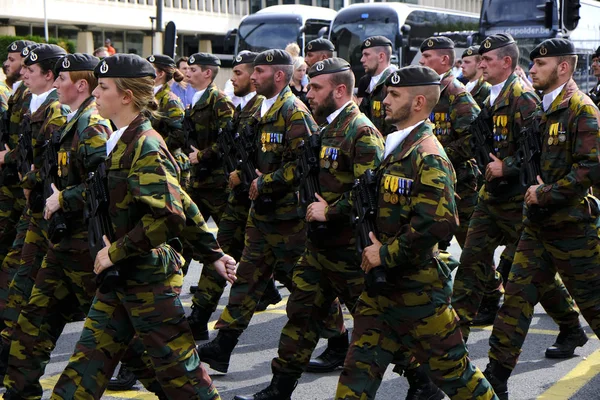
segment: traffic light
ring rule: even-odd
[[[563,19],[565,28],[569,30],[574,30],[577,26],[580,19],[580,11],[579,13],[581,7],[580,0],[563,0]]]
[[[175,24],[172,20],[166,26],[164,35],[163,54],[173,58],[175,57],[175,50],[177,46],[176,44],[177,36],[177,32]]]
[[[539,9],[544,13],[535,17],[539,20],[544,19],[544,27],[548,29],[552,29],[553,24],[554,4],[553,0],[549,0],[542,4],[535,6]],[[563,0],[566,1],[568,0]]]

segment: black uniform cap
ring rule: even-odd
[[[100,59],[94,56],[87,54],[77,53],[72,54],[67,54],[62,58],[57,61],[55,68],[56,74],[60,73],[62,71],[68,72],[79,71],[93,71],[100,61]]]
[[[196,53],[189,57],[188,61],[188,65],[201,65],[220,66],[221,64],[220,59],[213,54],[200,52],[201,53]]]
[[[416,65],[412,65],[400,69],[394,72],[386,79],[385,84],[386,86],[397,87],[408,87],[421,86],[440,85],[441,76],[432,69],[428,67]]]
[[[331,74],[339,72],[344,71],[350,70],[351,66],[347,61],[341,58],[334,57],[324,60],[316,62],[309,70],[308,73],[309,78],[324,74]]]
[[[26,57],[28,56],[30,51],[35,48],[41,45],[37,43],[33,43],[33,44],[23,47],[23,49],[21,51],[21,55],[22,57]]]
[[[152,55],[146,58],[149,62],[154,64],[161,65],[168,67],[176,68],[176,65],[174,60],[170,57],[166,55],[162,55],[158,54],[156,55]]]
[[[481,55],[487,52],[515,43],[514,39],[510,34],[506,33],[501,33],[499,34],[491,35],[486,38],[482,43],[479,48],[479,54]]]
[[[48,59],[57,58],[61,57],[67,54],[65,50],[59,46],[52,44],[41,44],[36,47],[31,49],[23,63],[28,66],[35,64]]]
[[[393,47],[392,42],[387,38],[383,36],[373,36],[368,38],[362,43],[361,50],[368,48],[376,47],[381,46],[386,46]]]
[[[434,36],[436,37],[431,37],[423,41],[420,47],[420,51],[422,52],[430,50],[454,49],[455,45],[453,41],[449,38],[442,36]]]
[[[479,46],[477,45],[473,45],[475,46],[471,46],[464,50],[464,51],[462,54],[462,58],[466,57],[475,56],[479,55]]]
[[[242,64],[250,64],[254,63],[254,61],[258,53],[254,52],[247,51],[243,51],[239,53],[238,53],[233,62],[233,66],[239,65]]]
[[[311,41],[306,45],[305,49],[305,53],[309,52],[324,51],[329,51],[334,52],[335,48],[332,42],[324,38],[319,38]]]
[[[532,61],[537,58],[550,57],[554,57],[570,55],[576,55],[575,49],[573,44],[570,40],[561,38],[553,38],[545,40],[533,49],[530,54],[530,58]]]
[[[260,65],[293,65],[293,61],[291,55],[285,51],[280,49],[272,49],[260,53],[255,57],[254,64],[255,66]]]
[[[600,57],[600,45],[596,50],[593,56],[593,58],[597,58]]]
[[[37,43],[32,41],[26,40],[19,40],[12,42],[7,48],[7,53],[21,53],[24,48],[31,45],[35,44]]]
[[[119,53],[105,58],[98,64],[94,70],[94,73],[97,78],[136,78],[149,76],[155,78],[156,76],[154,67],[145,59],[135,54],[123,54]]]

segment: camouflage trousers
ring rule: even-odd
[[[460,318],[460,325],[465,341],[469,338],[471,322],[476,316],[483,297],[489,282],[495,282],[496,271],[492,268],[494,251],[502,242],[517,243],[522,226],[522,200],[493,204],[483,201],[479,202],[471,220],[466,244],[461,255],[460,266],[455,277],[453,291],[452,304]],[[559,277],[556,278],[546,283],[547,293],[541,300],[546,311],[558,325],[578,326],[578,313],[575,307],[574,302]]]
[[[233,198],[234,194],[231,193],[224,211],[220,219],[218,226],[217,240],[223,251],[227,254],[231,255],[237,261],[241,260],[242,253],[244,248],[244,239],[246,223],[248,219],[249,204],[239,203]],[[223,293],[227,282],[216,271],[212,264],[204,264],[198,284],[198,288],[192,299],[194,306],[206,311],[214,312]]]
[[[25,241],[25,237],[29,226],[30,218],[25,208],[21,214],[16,224],[15,228],[16,232],[11,246],[7,251],[6,255],[3,260],[0,269],[0,318],[3,324],[4,318],[3,314],[8,304],[9,291],[10,285],[18,269],[20,262],[23,245]]]
[[[205,369],[201,365],[190,329],[185,316],[183,307],[178,296],[172,289],[169,277],[164,282],[150,285],[139,285],[115,289],[106,293],[97,292],[85,322],[83,331],[69,362],[54,388],[52,399],[100,399],[117,364],[136,335],[143,345],[152,364],[156,377],[166,396],[171,399],[221,399]]]
[[[549,297],[556,301],[552,289],[558,272],[596,336],[600,338],[600,261],[600,239],[598,235],[597,221],[588,223],[572,224],[553,229],[526,226],[521,235],[505,294],[505,299],[496,319],[490,341],[490,358],[494,359],[507,368],[512,370],[516,364],[533,316],[534,306],[543,299]]]
[[[8,341],[12,340],[12,334],[21,310],[23,306],[27,304],[33,288],[37,274],[41,266],[48,249],[47,227],[48,223],[43,217],[42,213],[34,213],[27,209],[29,220],[29,225],[25,237],[21,255],[20,264],[9,287],[7,303],[6,307],[3,311],[3,317],[6,327],[1,333],[3,340]]]
[[[11,249],[15,238],[17,224],[22,214],[25,207],[25,200],[23,197],[23,189],[17,186],[6,186],[2,185],[0,188],[0,265]]]
[[[408,353],[421,365],[436,384],[452,399],[497,399],[490,385],[481,372],[469,359],[458,324],[458,318],[450,304],[452,289],[450,271],[445,264],[435,258],[423,265],[402,267],[403,271],[393,276],[388,269],[387,286],[377,297],[371,297],[365,291],[360,295],[354,314],[354,327],[351,343],[337,387],[335,399],[374,399],[388,365],[392,362],[397,354]]]
[[[341,298],[349,309],[353,310],[358,299],[364,288],[364,274],[360,266],[360,258],[354,246],[323,248],[319,249],[309,239],[304,253],[294,268],[293,275],[293,287],[287,303],[286,312],[288,320],[282,331],[279,343],[278,357],[272,360],[272,370],[274,375],[284,375],[299,379],[309,363],[311,355],[321,336],[326,337],[330,332],[329,320],[331,319],[332,305],[337,297]],[[345,332],[343,324],[336,329]]]
[[[237,281],[232,285],[228,304],[216,324],[216,328],[242,331],[246,329],[253,315],[257,304],[261,298],[271,276],[282,283],[290,290],[292,289],[292,271],[303,251],[306,238],[306,226],[303,220],[282,220],[269,222],[261,221],[249,216],[247,220],[245,236],[245,247],[237,271]]]
[[[35,280],[29,301],[22,309],[17,321],[12,337],[11,349],[5,381],[5,386],[8,392],[18,394],[20,398],[32,400],[41,398],[43,392],[39,380],[42,376],[58,339],[66,323],[71,321],[72,313],[81,312],[88,314],[96,289],[96,276],[93,270],[93,261],[89,253],[87,240],[77,240],[71,239],[72,251],[64,251],[49,249]]]
[[[224,185],[223,187],[207,188],[193,188],[188,191],[193,201],[197,204],[204,219],[207,223],[211,216],[212,218],[218,226],[219,225],[222,214],[226,207],[228,195],[228,190]]]

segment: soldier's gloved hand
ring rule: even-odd
[[[306,221],[310,222],[313,221],[318,221],[325,222],[327,219],[325,213],[326,207],[327,209],[328,204],[319,194],[315,193],[315,195],[318,201],[312,203],[308,205],[307,210],[306,217]]]
[[[46,220],[50,220],[54,212],[55,212],[61,208],[59,198],[61,191],[57,189],[52,182],[51,186],[53,193],[51,196],[46,199],[46,203],[44,213],[44,217]]]
[[[544,183],[540,176],[538,175],[537,177],[538,185],[533,185],[528,188],[525,195],[525,201],[528,206],[533,205],[539,204],[539,202],[537,196],[537,189]]]
[[[237,279],[236,273],[237,265],[236,260],[232,257],[226,254],[222,257],[214,262],[213,265],[218,274],[228,281],[229,283],[233,284]]]
[[[255,178],[257,179],[254,179],[251,185],[249,192],[249,199],[251,200],[255,200],[257,199],[259,195],[257,182],[259,178]],[[255,170],[258,176],[259,177],[263,175],[257,168],[256,170]]]
[[[192,164],[198,164],[199,162],[198,158],[199,150],[197,149],[193,146],[191,146],[191,147],[193,151],[192,153],[189,153],[189,159]]]
[[[0,166],[2,166],[5,162],[5,157],[7,153],[11,151],[11,150],[8,145],[5,144],[4,146],[4,150],[2,151],[0,151]]]
[[[380,249],[382,247],[382,243],[378,241],[374,233],[369,231],[369,236],[373,244],[364,249],[362,255],[362,260],[361,267],[365,273],[368,273],[371,269],[376,267],[381,266]]]
[[[234,171],[230,173],[229,178],[229,188],[232,189],[240,184],[241,182],[239,175],[237,171]]]
[[[106,246],[100,250],[97,254],[94,264],[94,272],[98,275],[103,271],[108,268],[114,265],[109,256],[109,250],[111,243],[105,235],[103,235],[103,240]]]
[[[491,181],[496,178],[499,178],[503,176],[503,161],[498,158],[493,154],[489,152],[489,155],[493,161],[489,163],[486,167],[485,177],[487,181]]]

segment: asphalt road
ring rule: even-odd
[[[553,343],[558,332],[557,327],[538,304],[535,310],[535,316],[518,365],[509,382],[511,400],[541,399],[546,400],[583,400],[600,399],[600,343],[584,321],[590,340],[584,347],[577,349],[575,357],[565,360],[553,360],[544,358],[544,350]],[[224,374],[208,369],[223,399],[232,399],[235,394],[246,394],[253,393],[269,384],[271,377],[270,361],[276,354],[280,332],[286,320],[285,308],[288,292],[282,288],[283,301],[255,315],[250,326],[242,336],[232,356],[229,372]],[[83,322],[68,324],[58,343],[42,381],[44,389],[44,399],[49,399],[52,388],[66,364],[79,337]],[[333,398],[340,370],[325,374],[304,374],[295,390],[293,400],[324,400]],[[488,340],[491,328],[474,328],[469,340],[469,348],[472,360],[482,370],[487,362]],[[378,393],[377,399],[404,399],[407,388],[406,380],[388,369]],[[125,392],[106,392],[104,399],[157,399],[147,392],[138,383],[134,390]],[[191,303],[191,296],[188,290],[189,285],[197,282],[201,269],[201,265],[194,263],[185,281],[182,300],[188,310]],[[229,289],[227,289],[218,309],[210,320],[214,323],[227,301]],[[457,257],[461,251],[454,243],[450,251]],[[321,340],[315,352],[319,353],[324,347],[326,342]],[[352,318],[346,313],[347,328],[352,328]],[[211,338],[217,334],[213,330]]]

